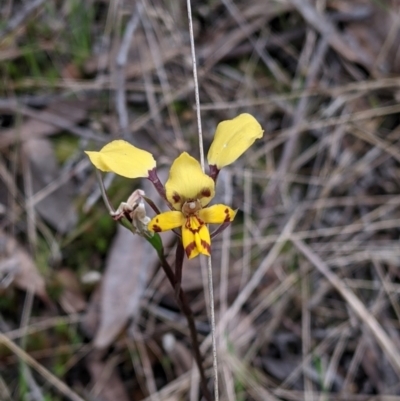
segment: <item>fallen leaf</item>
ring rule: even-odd
[[[148,277],[152,275],[151,268],[157,264],[158,258],[156,252],[146,240],[119,225],[116,235],[110,247],[100,288],[91,298],[83,324],[83,328],[88,334],[95,337],[94,345],[99,348],[106,348],[124,328],[132,317],[138,314],[140,307],[140,301],[147,286]],[[146,195],[159,204],[157,200],[159,197],[151,185],[145,182],[142,187],[145,191]],[[166,171],[160,170],[159,175],[161,180],[165,180]],[[170,232],[163,239],[164,243],[168,241]]]
[[[118,226],[117,234],[113,241],[107,258],[106,267],[101,288],[100,324],[94,340],[94,345],[99,348],[108,347],[125,326],[130,318],[136,314],[140,307],[140,301],[146,287],[151,265],[154,264],[156,255],[151,246],[142,237],[135,235],[124,227]]]
[[[74,193],[74,186],[72,182],[68,181],[49,193],[44,199],[35,204],[36,209],[43,219],[62,233],[68,232],[77,222],[77,214],[73,203]],[[31,170],[33,191],[35,193],[57,180],[60,175],[60,171],[51,142],[47,139],[33,139],[25,141],[22,147],[24,156],[29,160],[29,165]]]
[[[45,287],[45,283],[44,279],[38,270],[33,260],[26,250],[12,237],[0,231],[0,268],[1,282],[8,276],[8,282],[23,290],[32,292],[44,300],[48,299]]]

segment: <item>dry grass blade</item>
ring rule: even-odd
[[[351,45],[342,38],[334,25],[310,3],[305,0],[289,0],[297,9],[302,15],[305,20],[319,32],[322,36],[328,40],[331,46],[340,54],[351,61],[361,63],[367,65],[371,65],[372,61],[361,49]]]
[[[161,168],[170,165],[180,151],[204,158],[218,123],[245,112],[255,116],[265,132],[235,163],[221,170],[213,204],[224,203],[239,211],[229,229],[212,238],[214,296],[218,337],[219,400],[366,401],[399,400],[400,288],[400,184],[399,175],[400,151],[400,23],[398,2],[366,0],[220,0],[208,2],[142,0],[138,2],[11,0],[0,2],[0,61],[0,331],[16,344],[42,367],[88,399],[198,400],[212,388],[213,358],[207,276],[196,259],[184,262],[181,285],[190,303],[205,359],[206,379],[194,367],[187,326],[163,273],[141,239],[128,234],[124,241],[100,199],[100,188],[84,150],[97,150],[111,140],[124,139],[154,155],[162,183]],[[68,398],[0,341],[4,350],[0,357],[0,398]],[[110,208],[117,205],[142,183],[107,172],[103,187]],[[174,265],[174,233],[161,233],[168,263]],[[70,209],[75,213],[73,224],[62,223]],[[147,197],[158,200],[145,188]],[[176,344],[166,344],[171,335]]]
[[[272,266],[282,249],[285,243],[290,237],[298,218],[299,211],[294,213],[286,224],[281,234],[276,242],[253,275],[244,288],[240,292],[235,300],[218,322],[218,331],[220,327],[225,327],[228,322],[237,314],[243,305],[251,295],[258,285],[264,276]],[[210,335],[202,342],[202,352],[205,352],[210,345]]]
[[[17,345],[5,336],[4,334],[0,333],[0,343],[4,344],[8,348],[14,353],[23,361],[34,369],[49,383],[62,394],[68,399],[72,401],[84,401],[84,399],[82,398],[63,382],[60,380],[47,369],[33,358]]]
[[[140,21],[142,9],[141,5],[139,5],[132,14],[124,33],[119,52],[117,56],[116,63],[117,70],[116,74],[117,78],[116,105],[116,109],[118,114],[121,133],[122,137],[128,137],[128,132],[129,122],[126,97],[126,79],[125,72],[129,49],[134,34]]]
[[[299,240],[292,240],[295,245],[303,254],[329,281],[332,285],[342,296],[360,319],[372,332],[376,340],[381,346],[396,372],[400,376],[400,354],[395,345],[388,335],[372,314],[367,309],[364,305],[329,268],[305,243]]]
[[[33,0],[25,5],[10,19],[6,25],[0,32],[0,44],[2,41],[4,36],[5,36],[11,32],[16,29],[33,13],[42,6],[45,0]]]

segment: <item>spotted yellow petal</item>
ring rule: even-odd
[[[155,216],[148,224],[148,228],[150,231],[157,232],[165,231],[180,227],[184,224],[186,220],[182,213],[178,211],[168,211]]]
[[[209,232],[207,226],[195,216],[191,216],[187,218],[186,223],[182,227],[182,236],[183,246],[187,255],[188,259],[192,259],[200,253],[205,255],[210,256],[211,248],[211,241]]]
[[[232,222],[236,214],[236,211],[225,205],[221,204],[218,204],[202,209],[198,212],[199,218],[206,223],[213,224],[220,224],[226,222]]]
[[[214,139],[210,147],[207,158],[210,166],[215,166],[219,169],[232,163],[237,159],[253,144],[255,140],[262,137],[263,133],[262,127],[252,115],[244,113],[231,120],[222,121],[217,127]]]
[[[91,161],[99,170],[107,172],[113,172],[119,175],[129,178],[148,177],[149,172],[157,165],[151,153],[135,147],[124,140],[115,140],[104,146],[99,152],[87,151],[85,152],[89,157]]]
[[[176,210],[181,210],[183,203],[189,200],[194,200],[198,199],[203,207],[207,205],[214,196],[215,192],[214,187],[214,182],[210,177],[203,173],[200,164],[195,158],[191,157],[188,153],[184,152],[177,158],[176,158],[171,167],[168,180],[165,185],[167,199]]]

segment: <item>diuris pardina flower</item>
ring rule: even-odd
[[[148,230],[155,232],[160,232],[177,228],[181,228],[183,246],[189,260],[200,254],[211,255],[211,240],[207,224],[216,224],[229,223],[234,219],[236,212],[228,206],[220,204],[207,207],[215,194],[215,181],[221,168],[230,164],[238,158],[253,144],[255,140],[262,137],[263,131],[260,125],[254,117],[249,114],[242,114],[233,119],[221,122],[218,126],[207,157],[210,168],[210,175],[206,175],[202,170],[198,161],[185,152],[180,155],[173,163],[170,170],[169,177],[164,188],[158,179],[156,172],[156,162],[150,153],[137,148],[122,140],[116,140],[106,145],[98,152],[86,152],[94,165],[101,171],[112,172],[128,178],[144,177],[149,179],[168,203],[172,210],[157,215],[148,224]]]
[[[215,184],[212,178],[202,172],[199,162],[184,151],[172,164],[168,180],[165,185],[167,201],[172,205],[174,210],[162,213],[154,217],[149,223],[148,228],[153,231],[158,232],[179,228],[182,230],[182,241],[187,257],[190,259],[201,253],[209,256],[211,249],[211,243],[209,231],[206,225],[208,223],[220,224],[226,222],[231,222],[236,214],[230,207],[220,204],[206,207],[215,195]]]

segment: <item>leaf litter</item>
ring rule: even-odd
[[[228,242],[220,236],[213,241],[213,268],[219,340],[220,391],[222,399],[289,400],[400,400],[399,373],[390,356],[398,354],[399,322],[399,155],[398,5],[396,1],[346,0],[318,1],[223,1],[193,4],[205,144],[207,150],[217,123],[245,111],[255,115],[267,133],[264,141],[229,170],[233,205],[240,209]],[[115,66],[123,35],[126,21],[136,8],[121,3],[112,7],[106,2],[92,1],[93,14],[71,6],[65,9],[53,2],[30,11],[14,0],[0,10],[3,21],[18,21],[18,26],[7,25],[0,39],[1,78],[0,99],[0,219],[1,329],[5,332],[19,328],[25,292],[33,291],[36,296],[30,321],[37,325],[46,318],[81,313],[84,322],[52,326],[27,334],[28,352],[44,350],[65,340],[71,347],[66,356],[34,357],[75,391],[97,399],[116,400],[196,399],[197,380],[192,368],[187,330],[153,256],[142,240],[115,226],[98,197],[94,175],[85,167],[75,172],[73,158],[84,160],[82,149],[98,150],[106,141],[120,137],[151,150],[162,164],[169,165],[181,148],[197,155],[196,123],[185,3],[145,2],[137,29],[130,39],[124,70]],[[193,308],[207,367],[211,367],[206,281],[197,261],[184,264],[183,283]],[[23,390],[12,378],[20,371],[18,365],[0,356],[1,394],[23,397]],[[114,206],[128,197],[137,184],[112,177],[106,179]],[[33,193],[42,199],[29,210],[20,157],[29,162]],[[56,142],[74,136],[74,154],[62,166],[54,151]],[[60,399],[57,386],[50,390],[47,381],[36,380],[46,398]],[[87,355],[78,354],[72,344],[84,342],[94,349]],[[79,29],[82,48],[66,33],[72,25]],[[86,281],[87,273],[96,273],[100,283]],[[125,109],[129,130],[121,119],[121,103]],[[94,20],[79,20],[78,15],[95,15]],[[52,258],[54,247],[60,249],[59,259]],[[221,274],[221,267],[228,262],[228,275]],[[163,236],[166,245],[175,239]]]

